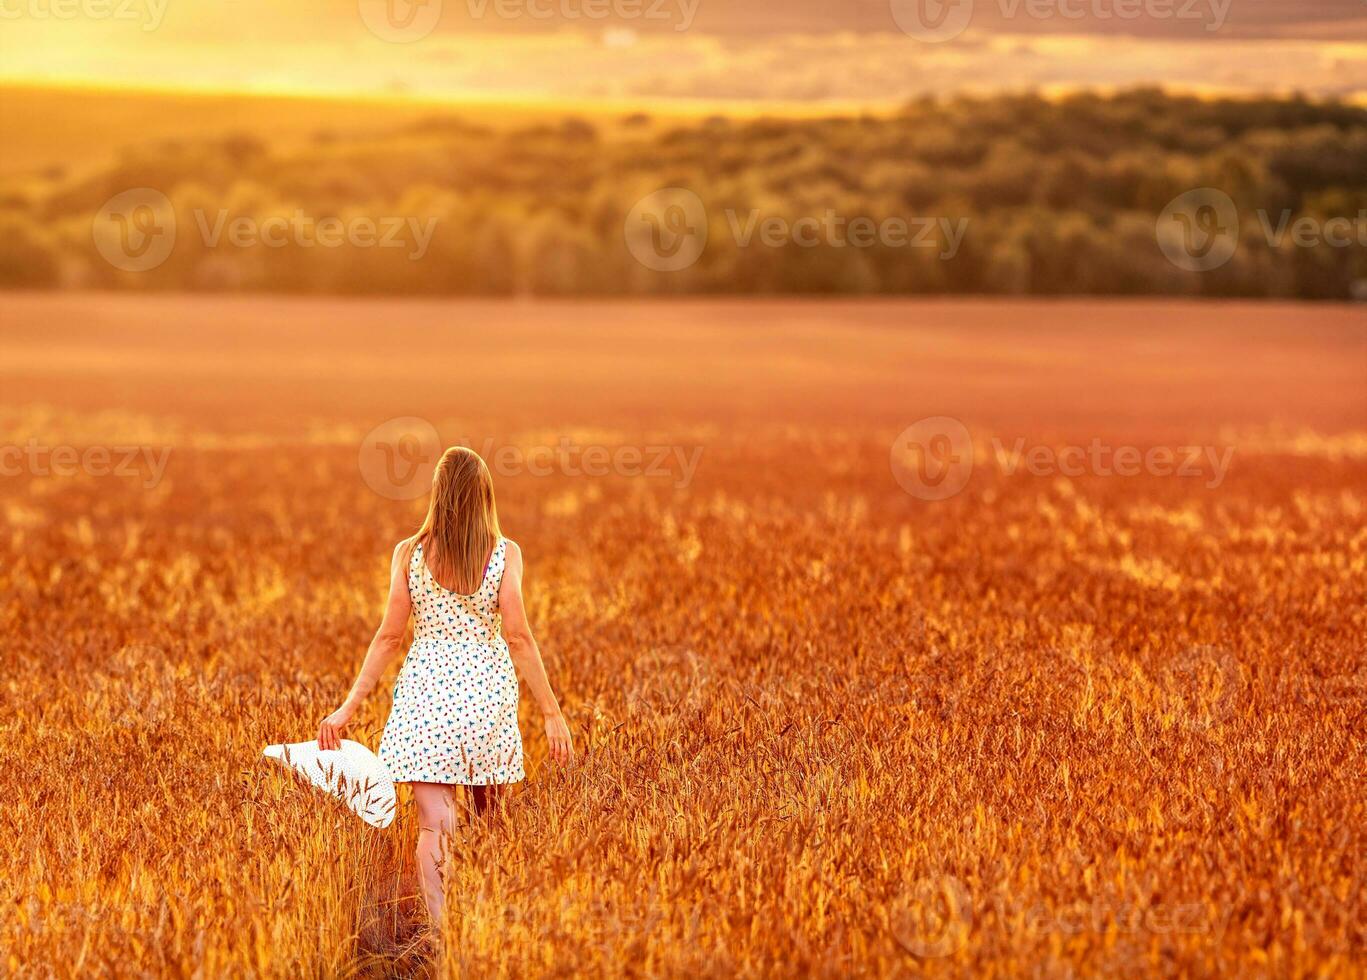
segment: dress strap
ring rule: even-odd
[[[500,536],[490,560],[490,568],[486,576],[492,586],[492,591],[496,595],[500,589],[503,573],[506,567],[506,538]]]
[[[421,583],[426,567],[423,551],[422,541],[415,541],[410,551],[410,557],[408,563],[408,576],[411,589],[414,581],[414,573],[417,572],[417,582]]]

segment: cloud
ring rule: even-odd
[[[614,27],[570,28],[499,36],[434,34],[414,44],[390,44],[360,29],[343,39],[260,39],[236,46],[222,39],[190,40],[116,24],[11,22],[3,76],[12,80],[69,80],[263,91],[305,91],[363,94],[398,91],[437,98],[613,98],[635,100],[685,99],[802,102],[894,103],[922,94],[968,90],[1165,85],[1188,89],[1251,92],[1301,91],[1319,95],[1367,94],[1367,43],[1302,39],[1232,38],[1223,40],[1116,37],[1096,34],[1046,35],[1003,34],[974,27],[952,41],[930,45],[899,33],[844,31],[750,37],[699,32],[654,33]]]

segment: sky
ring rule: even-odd
[[[1360,98],[1367,96],[1367,4],[1360,0],[792,0],[320,0],[307,4],[265,0],[0,0],[0,81],[264,92],[411,95],[436,98],[504,100],[745,101],[793,103],[895,103],[920,94],[961,90],[1102,88],[1150,84],[1207,92],[1303,92]]]

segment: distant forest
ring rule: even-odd
[[[1140,89],[1112,96],[1081,94],[1057,100],[1021,95],[916,101],[895,114],[660,122],[644,114],[502,129],[468,124],[454,111],[398,128],[385,123],[382,109],[371,131],[300,133],[297,139],[267,143],[247,133],[219,139],[150,144],[126,150],[114,162],[60,167],[0,179],[0,284],[6,287],[473,295],[852,294],[1145,295],[1367,299],[1367,108],[1299,99],[1206,100]],[[1238,248],[1216,268],[1196,272],[1165,256],[1156,231],[1169,202],[1196,188],[1214,188],[1237,207]],[[175,213],[175,244],[164,260],[141,272],[118,267],[98,245],[106,201],[135,187],[163,193]],[[672,271],[646,267],[628,237],[698,232],[683,209],[634,215],[637,202],[663,187],[689,190],[705,208],[706,244],[694,260]],[[851,241],[853,229],[883,227],[891,220],[909,225],[908,240]],[[344,244],[324,248],[310,237],[323,221],[348,229]],[[227,231],[239,219],[273,234],[270,243]],[[1212,212],[1183,217],[1192,236],[1211,232]],[[131,235],[161,230],[122,216]],[[431,233],[418,247],[412,236],[419,225]],[[843,232],[816,225],[834,215]]]

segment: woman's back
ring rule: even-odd
[[[481,582],[475,592],[465,595],[447,588],[438,582],[429,567],[422,542],[415,543],[409,563],[408,582],[414,621],[414,645],[425,643],[478,644],[489,646],[501,646],[498,594],[506,559],[506,539],[500,537],[492,549]]]

